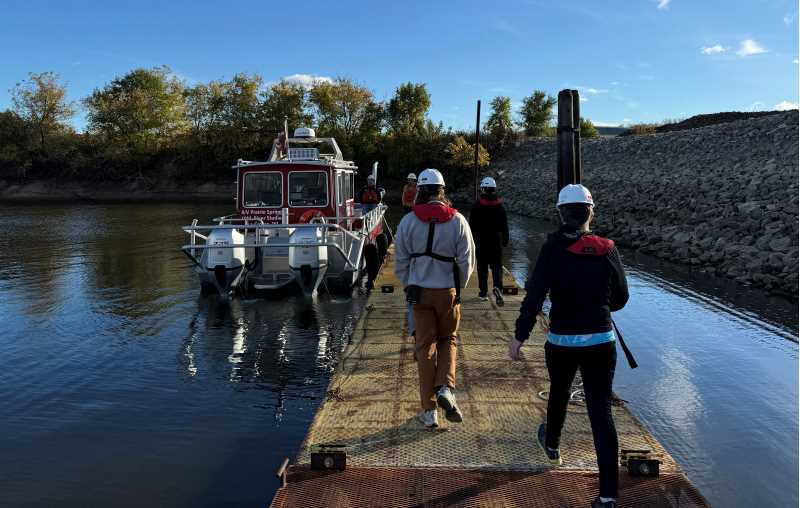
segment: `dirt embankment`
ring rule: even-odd
[[[181,183],[166,182],[157,186],[136,181],[125,183],[105,183],[61,182],[53,180],[35,180],[37,181],[18,182],[0,181],[0,202],[133,202],[169,202],[202,200],[216,202],[229,202],[233,201],[234,183],[195,182]]]

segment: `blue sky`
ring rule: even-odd
[[[487,103],[496,95],[509,95],[516,105],[536,88],[556,95],[561,88],[578,88],[583,94],[582,114],[599,124],[650,122],[708,112],[784,108],[798,103],[798,2],[791,0],[550,0],[461,2],[436,0],[391,2],[339,0],[298,2],[138,0],[129,2],[4,0],[0,49],[0,110],[10,106],[10,89],[29,72],[56,71],[68,85],[70,98],[76,101],[128,70],[166,64],[190,83],[230,77],[239,71],[261,74],[267,82],[286,77],[350,77],[372,89],[378,99],[389,99],[397,85],[406,81],[426,83],[432,96],[431,119],[462,129],[474,124],[476,99]],[[80,114],[74,124],[84,125]]]

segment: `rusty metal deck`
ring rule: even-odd
[[[472,284],[463,292],[462,319],[458,348],[457,397],[465,422],[451,425],[440,412],[440,428],[428,431],[415,419],[420,410],[416,365],[406,327],[406,307],[403,293],[393,273],[391,252],[375,284],[375,289],[332,378],[327,397],[315,417],[288,476],[288,485],[279,490],[271,506],[495,506],[502,507],[588,506],[597,492],[596,461],[591,430],[583,404],[570,404],[561,444],[563,466],[553,470],[536,441],[536,430],[546,415],[546,393],[549,383],[544,361],[544,334],[537,328],[523,349],[524,361],[509,361],[505,353],[523,295],[506,296],[506,307],[497,307],[493,301],[481,302]],[[650,449],[662,462],[660,479],[631,479],[621,467],[620,506],[707,506],[705,501],[682,473],[672,457],[623,405],[613,408],[621,449]],[[347,446],[348,469],[342,473],[310,471],[310,449],[320,444],[342,444]],[[392,284],[397,290],[392,293],[379,293],[383,284]],[[516,285],[508,273],[507,285]]]

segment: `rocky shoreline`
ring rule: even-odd
[[[691,265],[701,271],[765,289],[795,299],[798,295],[798,114],[796,110],[783,113],[693,129],[646,135],[582,140],[583,183],[591,190],[597,203],[595,230],[620,244],[660,258]],[[554,221],[556,188],[556,143],[554,139],[526,141],[503,158],[492,163],[491,170],[498,178],[507,208],[512,212]]]

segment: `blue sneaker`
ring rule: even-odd
[[[537,439],[540,446],[545,453],[548,458],[549,462],[554,466],[562,466],[562,461],[559,449],[553,449],[546,446],[545,441],[546,431],[546,427],[545,423],[541,423],[538,429]]]

